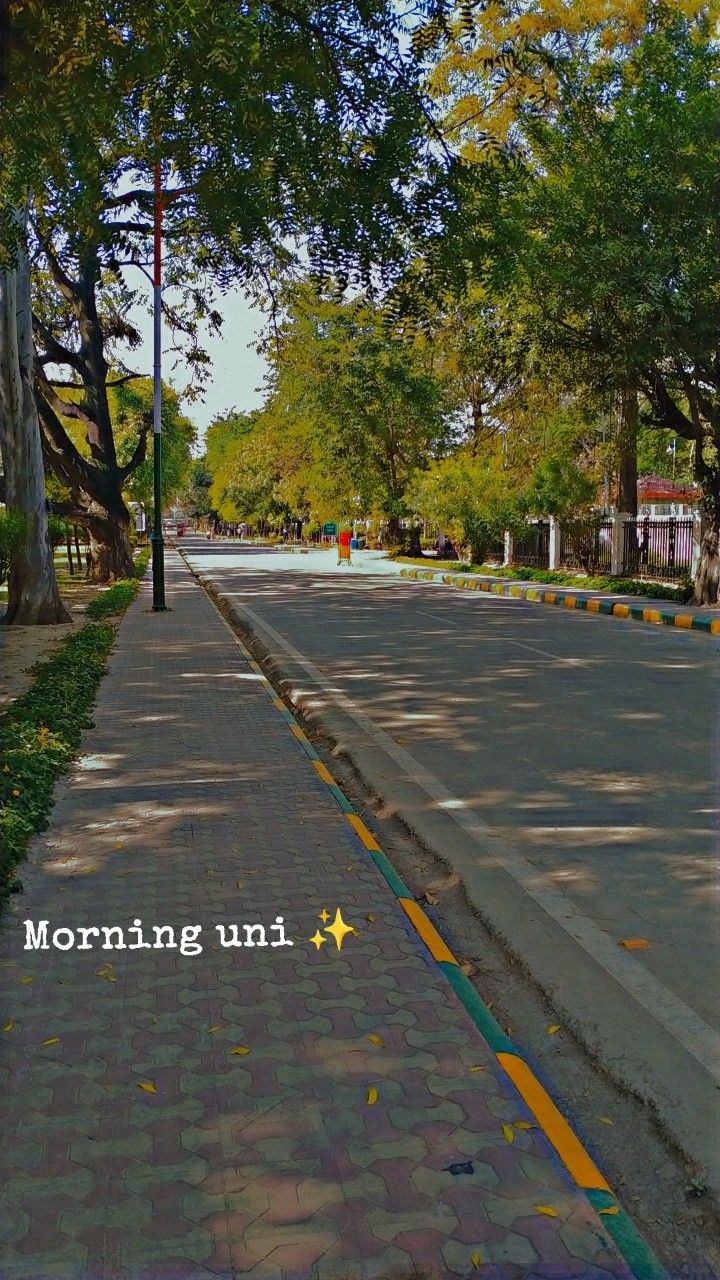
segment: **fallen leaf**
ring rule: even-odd
[[[116,974],[112,963],[105,963],[96,970],[96,975],[110,982],[117,982],[118,978]]]
[[[125,847],[123,843],[122,842],[118,842],[114,845],[116,849],[121,849]]]
[[[514,1134],[513,1127],[507,1123],[502,1126],[502,1131],[505,1138],[508,1143],[512,1143],[514,1140]]]
[[[474,1269],[479,1269],[481,1266],[483,1261],[481,1253],[479,1251],[475,1251],[471,1256],[470,1261]]]
[[[24,985],[28,985],[34,982],[34,975],[27,975],[19,978],[19,982]]]
[[[248,1055],[251,1051],[249,1047],[241,1045],[238,1045],[231,1049],[230,1053],[237,1056],[244,1056]]]
[[[11,1020],[4,1024],[3,1029],[4,1032],[10,1032],[14,1030],[16,1025],[14,1021]]]
[[[143,1081],[138,1083],[137,1087],[143,1091],[150,1094],[156,1094],[157,1090],[155,1084],[151,1081]]]
[[[459,966],[463,974],[469,977],[475,975],[476,969],[472,962],[465,960]]]
[[[437,905],[439,902],[439,898],[435,895],[430,892],[424,892],[423,898],[426,904],[431,905]]]
[[[238,889],[240,890],[244,889],[245,885],[243,881],[239,880],[236,883]]]
[[[373,923],[374,923],[375,918],[373,914],[369,913],[365,917],[368,922]]]
[[[613,1216],[619,1214],[620,1210],[619,1206],[615,1205],[614,1206],[610,1206],[598,1210],[599,1214],[606,1216]]]
[[[42,1043],[43,1047],[55,1045],[60,1043],[60,1037],[52,1037],[45,1039]]]
[[[377,1102],[378,1098],[378,1091],[375,1087],[371,1087],[368,1091],[367,1096],[367,1105],[373,1105]]]
[[[383,1042],[382,1037],[377,1034],[373,1033],[368,1035],[368,1040],[374,1045],[379,1046],[383,1046]]]
[[[515,1122],[513,1127],[516,1129],[525,1131],[533,1129],[533,1125],[529,1122],[524,1120],[520,1120],[522,1121]]]
[[[206,874],[209,876],[215,875],[215,870],[213,869],[206,869]]]
[[[208,1034],[213,1034],[223,1029],[223,1024],[218,1024],[208,1028]]]
[[[649,949],[651,944],[646,938],[629,938],[621,940],[620,945],[624,948],[629,950],[644,949]]]
[[[469,1067],[469,1071],[475,1073],[484,1072],[489,1070],[488,1066],[476,1064]]]
[[[597,1118],[604,1124],[612,1126],[615,1122],[610,1118],[602,1115]]]
[[[533,1206],[533,1207],[537,1213],[550,1217],[555,1217],[559,1216],[557,1209],[550,1205],[538,1204]]]
[[[454,1162],[444,1168],[444,1171],[450,1172],[454,1176],[474,1174],[474,1166],[472,1161],[466,1161],[464,1162]]]
[[[557,1034],[561,1030],[561,1026],[558,1024],[552,1024],[547,1029],[547,1034],[552,1035]]]
[[[346,872],[354,872],[355,868],[354,865],[350,864],[345,867]]]

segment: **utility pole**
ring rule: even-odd
[[[153,371],[153,481],[154,503],[152,542],[153,611],[162,611],[166,610],[164,572],[164,545],[162,529],[162,485],[161,420],[162,397],[161,376],[162,264],[162,221],[163,211],[161,177],[161,164],[159,160],[155,163],[154,178],[154,261],[153,284],[153,326],[154,348]]]

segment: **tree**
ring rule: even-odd
[[[43,461],[36,405],[33,394],[33,344],[29,270],[23,238],[22,213],[19,212],[14,261],[9,265],[0,265],[0,438],[5,480],[5,501],[10,512],[22,518],[25,534],[10,562],[8,578],[8,607],[2,622],[26,625],[67,621],[69,616],[60,599],[54,572],[53,548],[48,533]]]
[[[275,422],[294,426],[295,477],[302,471],[309,496],[331,488],[335,496],[335,514],[365,516],[373,513],[388,521],[390,541],[400,542],[400,519],[408,513],[405,493],[416,473],[440,449],[447,430],[447,415],[451,405],[444,382],[427,371],[420,354],[403,336],[392,331],[381,310],[362,295],[344,303],[320,294],[310,285],[292,292],[276,345],[269,350],[271,365],[268,410]]]
[[[192,462],[191,451],[196,439],[196,430],[193,424],[180,410],[179,397],[173,389],[163,384],[161,410],[162,444],[162,502],[164,507],[186,488],[191,476]],[[151,379],[138,379],[128,383],[123,383],[112,389],[110,395],[110,414],[120,462],[127,461],[135,449],[138,436],[152,422],[153,386]],[[126,490],[128,497],[150,509],[153,501],[153,471],[151,459],[147,459],[133,471],[128,480]]]
[[[413,216],[440,215],[448,154],[429,145],[428,111],[418,90],[416,61],[400,47],[395,11],[389,0],[349,3],[331,0],[319,11],[313,3],[204,4],[170,0],[158,15],[132,0],[100,5],[71,0],[68,23],[56,14],[37,33],[37,4],[29,0],[18,8],[19,41],[11,60],[15,110],[1,121],[19,153],[27,131],[45,181],[35,220],[35,248],[65,306],[71,325],[60,333],[48,315],[39,317],[40,370],[37,387],[47,456],[87,515],[97,576],[105,577],[128,569],[127,516],[121,489],[144,456],[144,434],[124,467],[118,462],[107,403],[108,346],[117,335],[99,297],[101,284],[147,262],[151,177],[158,158],[173,167],[173,195],[166,208],[170,276],[184,292],[191,309],[167,315],[194,345],[198,321],[208,314],[209,283],[268,281],[275,266],[288,264],[295,240],[322,271],[332,263],[347,274],[354,268],[367,276],[398,257]],[[40,135],[32,112],[46,78],[73,76],[80,66],[102,105],[89,123],[69,94],[63,102],[61,139],[53,132],[50,157],[44,149],[45,113],[40,113]],[[91,459],[81,457],[62,425],[64,398],[43,371],[51,363],[62,364],[73,387],[82,386],[82,398],[70,412],[86,429]]]
[[[596,85],[580,78],[575,97],[555,123],[534,126],[534,143],[544,171],[512,206],[522,250],[517,257],[516,296],[540,363],[563,367],[576,385],[584,385],[611,399],[619,394],[642,397],[643,424],[672,433],[693,444],[695,477],[703,488],[708,531],[697,583],[697,602],[708,602],[705,584],[708,559],[717,548],[720,525],[720,267],[715,249],[720,230],[716,193],[720,146],[719,46],[677,18],[646,35],[624,64]]]

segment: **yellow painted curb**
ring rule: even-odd
[[[540,593],[534,589],[529,589],[526,593],[526,599],[534,602],[538,601],[540,597]]]
[[[517,587],[510,587],[508,595],[513,598],[521,598],[522,594],[521,588]]]
[[[544,592],[543,595],[543,601],[548,604],[555,604],[556,598],[556,593],[552,592]]]
[[[674,618],[674,626],[679,628],[688,629],[692,628],[693,620],[692,615],[680,614],[676,614]]]
[[[714,635],[720,634],[720,619],[711,622],[710,627],[710,633]]]
[[[626,618],[630,615],[630,610],[627,605],[620,603],[615,603],[612,607],[612,612],[614,616]]]
[[[456,959],[436,930],[423,910],[414,900],[406,898],[398,898],[400,903],[435,960],[457,965]]]
[[[380,847],[372,834],[361,819],[356,814],[350,813],[346,813],[347,820],[357,833],[365,847],[371,851],[381,852]]]
[[[662,619],[660,611],[652,609],[643,609],[642,618],[643,622],[657,623],[661,623]]]
[[[543,1087],[525,1062],[514,1054],[500,1051],[497,1055],[498,1060],[535,1117],[541,1129],[552,1144],[578,1186],[582,1188],[611,1192],[610,1187]]]
[[[278,709],[284,711],[286,710],[285,706],[282,700],[275,696],[273,696],[272,699],[273,705]]]
[[[600,601],[596,599],[588,599],[586,605],[586,611],[594,613],[600,613]]]
[[[486,580],[481,583],[481,590],[488,592],[490,589],[491,583]]]
[[[327,768],[322,761],[314,759],[312,763],[321,779],[328,785],[335,785],[335,780]]]
[[[575,596],[569,595],[564,598],[564,606],[568,608],[576,608],[577,599]]]
[[[295,737],[298,741],[307,741],[306,736],[300,727],[295,723],[291,723],[289,727],[290,727],[291,731]]]

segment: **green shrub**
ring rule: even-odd
[[[97,596],[87,605],[86,612],[89,617],[96,621],[122,612],[131,604],[137,593],[139,582],[138,578],[120,579]]]
[[[114,636],[111,625],[91,623],[69,636],[52,656],[34,669],[34,682],[31,688],[12,703],[0,718],[0,898],[13,888],[12,871],[24,854],[30,838],[46,824],[51,809],[54,782],[76,752],[83,729],[92,724],[89,715]]]
[[[18,512],[6,510],[0,512],[0,584],[7,581],[12,561],[26,544],[28,533],[28,523],[26,517]]]
[[[71,531],[71,527],[68,522],[61,517],[53,514],[48,515],[48,531],[51,544],[54,548],[65,542]]]

